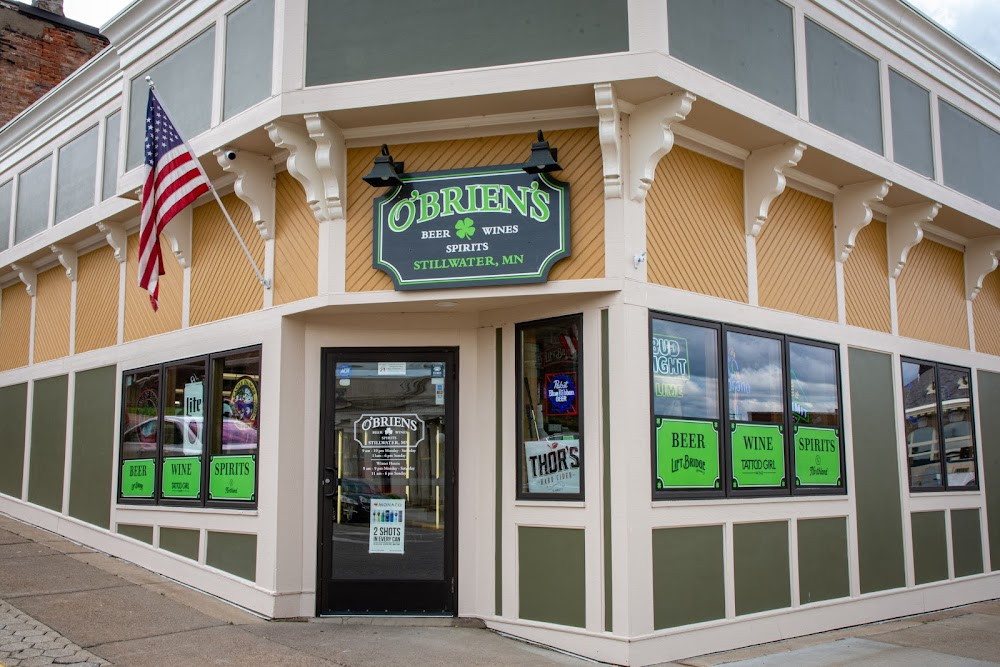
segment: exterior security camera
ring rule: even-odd
[[[237,156],[237,152],[231,149],[227,149],[225,152],[225,156],[229,161],[234,160]]]

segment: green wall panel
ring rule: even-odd
[[[861,593],[905,587],[905,571],[894,402],[896,393],[892,373],[892,356],[854,348],[849,348],[851,406],[855,486],[857,499],[859,567]]]
[[[112,467],[114,434],[116,419],[115,409],[117,372],[114,365],[82,372],[76,375],[73,429],[73,443],[70,482],[69,515],[104,528],[109,528],[112,497]]]
[[[20,384],[0,388],[0,493],[17,498],[21,497],[23,478],[23,466],[24,462],[27,400],[27,384]]]
[[[788,524],[782,521],[776,522],[734,524],[734,558],[736,614],[741,615],[791,606],[790,571],[788,544]]]
[[[978,393],[978,404],[980,408],[982,441],[977,450],[983,462],[984,485],[986,494],[986,516],[991,558],[991,570],[1000,570],[1000,409],[986,409],[986,406],[1000,406],[1000,374],[980,370],[977,375]]]
[[[410,0],[381,0],[377,6],[355,0],[309,0],[306,48],[306,86],[553,59],[629,50],[627,0],[508,0],[504,2],[449,0],[415,3]]]
[[[945,516],[942,510],[932,512],[916,512],[911,514],[915,583],[920,584],[948,579],[947,547],[945,525]]]
[[[206,564],[248,580],[255,581],[256,573],[256,559],[257,535],[207,531]]]
[[[164,528],[160,528],[160,535],[159,546],[160,548],[193,560],[198,560],[199,553],[200,531],[174,528]]]
[[[32,403],[32,422],[28,490],[28,501],[59,512],[62,508],[66,434],[68,377],[64,375],[35,381]]]
[[[725,618],[725,606],[723,526],[701,526],[652,530],[653,563],[653,583],[654,629],[660,629]]]
[[[153,527],[149,526],[126,524],[117,524],[117,533],[151,545],[153,541]]]
[[[956,577],[960,577],[983,573],[983,565],[981,529],[979,510],[975,509],[951,510],[951,527],[954,568]]]
[[[518,531],[519,618],[584,628],[586,619],[584,529],[547,528],[519,526]]]
[[[799,597],[801,605],[824,600],[850,596],[850,585],[848,559],[847,526],[846,518],[836,517],[832,518],[799,520],[797,524],[798,538]]]

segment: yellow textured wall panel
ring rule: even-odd
[[[550,280],[597,278],[604,276],[604,210],[602,161],[596,127],[546,132],[546,140],[559,150],[560,163],[565,169],[554,174],[557,179],[571,183],[571,257],[559,261],[548,275]],[[372,268],[372,201],[385,190],[373,188],[361,180],[371,169],[378,147],[349,149],[347,160],[348,200],[347,223],[347,291],[392,290],[392,282],[388,275]],[[405,162],[408,170],[421,172],[489,165],[511,164],[525,161],[536,138],[530,134],[522,134],[391,146],[393,159]]]
[[[301,185],[286,171],[277,174],[276,198],[274,292],[273,303],[278,305],[316,296],[318,275],[318,238],[319,226],[306,201],[306,195]]]
[[[846,318],[847,324],[887,333],[891,333],[891,310],[887,264],[886,225],[878,221],[873,221],[858,233],[854,247],[844,266]]]
[[[1000,356],[1000,270],[994,270],[985,277],[982,288],[973,302],[973,321],[976,351]]]
[[[71,284],[64,269],[61,265],[38,274],[37,280],[34,350],[33,360],[37,363],[68,356],[69,352],[69,333],[71,298]]]
[[[263,305],[263,288],[217,202],[213,201],[193,209],[190,324],[197,325],[260,310]],[[253,221],[250,208],[232,193],[222,197],[222,201],[259,268],[264,267],[264,242]]]
[[[124,338],[126,342],[176,330],[181,327],[183,295],[183,270],[176,260],[165,238],[161,237],[160,246],[165,274],[159,278],[159,309],[154,312],[150,303],[148,292],[138,286],[138,233],[128,237],[128,248],[126,278]]]
[[[759,301],[761,306],[817,318],[837,321],[837,302],[834,242],[833,208],[831,203],[793,189],[787,189],[770,206],[768,219],[757,240]]]
[[[689,291],[744,302],[748,300],[746,255],[743,214],[743,171],[679,147],[675,147],[658,164],[654,181],[646,198],[648,269],[649,282]]]
[[[109,245],[78,257],[76,325],[75,352],[80,353],[115,345],[117,338],[119,282],[120,274],[120,263],[115,259],[113,250]]]
[[[968,349],[969,345],[967,310],[964,287],[964,256],[962,252],[931,241],[922,241],[909,250],[906,263],[897,281],[897,298],[900,335],[940,344]]]
[[[31,296],[26,292],[25,285],[19,281],[2,290],[2,301],[0,305],[0,372],[28,365],[29,355],[31,316]]]

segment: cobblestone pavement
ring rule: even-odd
[[[89,653],[56,632],[9,604],[0,600],[0,667],[47,667],[51,665],[79,667],[94,667],[110,665],[110,663]]]

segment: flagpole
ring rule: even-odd
[[[199,171],[203,177],[224,215],[254,271],[261,285],[266,289],[271,289],[272,285],[271,280],[264,277],[228,212],[214,186],[204,170],[196,154],[192,149],[185,138],[178,132],[183,144],[193,157]],[[172,125],[176,126],[166,105],[161,98],[157,97],[160,105]],[[150,76],[146,76],[145,80],[151,90],[156,90],[155,84]]]

